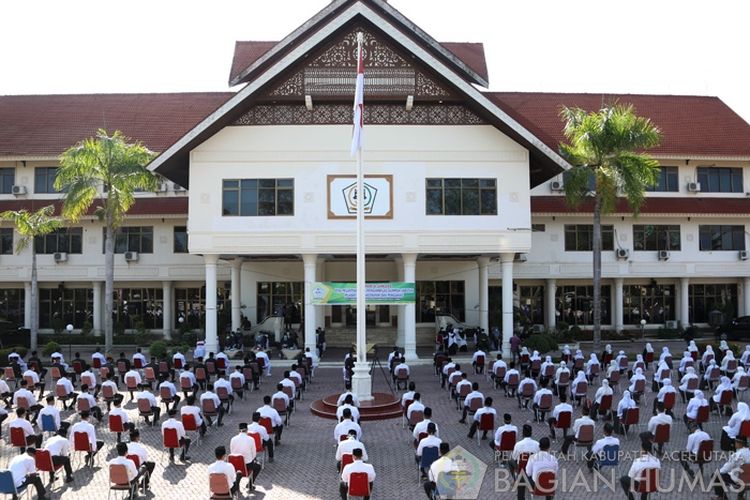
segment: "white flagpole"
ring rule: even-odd
[[[361,144],[357,151],[357,182],[356,189],[357,203],[356,234],[357,239],[356,252],[357,281],[356,285],[357,289],[357,315],[356,319],[357,323],[357,361],[361,363],[366,363],[366,306],[365,293],[366,279],[364,231],[364,206],[365,202],[362,149]],[[357,36],[358,48],[358,59],[361,57],[363,34],[359,32]]]

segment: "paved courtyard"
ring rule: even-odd
[[[243,487],[242,494],[246,498],[269,499],[338,499],[338,482],[334,457],[333,421],[314,417],[307,408],[313,400],[341,390],[341,368],[321,367],[291,420],[291,425],[284,431],[282,443],[277,449],[275,464],[267,464],[257,480],[257,491],[250,495]],[[150,448],[150,457],[157,465],[152,481],[150,498],[168,498],[180,494],[192,498],[208,498],[207,466],[213,461],[213,449],[219,445],[228,445],[240,422],[249,422],[252,411],[259,406],[263,395],[272,393],[272,386],[281,378],[282,369],[276,367],[271,378],[264,377],[261,389],[235,404],[233,413],[225,419],[225,427],[211,429],[201,444],[190,447],[191,464],[171,463],[162,455],[160,430],[143,425],[133,402],[126,405],[132,421],[139,422],[143,442]],[[372,498],[384,499],[424,498],[422,487],[418,481],[411,436],[399,420],[363,422],[363,440],[377,475]],[[486,463],[488,467],[482,482],[479,498],[516,498],[516,493],[507,491],[504,470],[493,463],[492,453],[485,440],[480,443],[467,437],[468,426],[458,423],[459,415],[446,391],[442,390],[431,366],[423,365],[413,367],[412,376],[426,404],[433,408],[434,419],[439,425],[441,438],[453,446],[460,445]],[[102,425],[98,427],[98,436],[106,442],[106,449],[101,453],[93,470],[85,469],[78,462],[74,482],[65,486],[59,478],[51,498],[77,499],[102,498],[107,494],[108,476],[105,460],[114,457],[114,436]],[[577,449],[578,462],[571,458],[561,463],[560,479],[565,482],[556,498],[588,498],[594,491],[598,498],[625,498],[619,487],[614,492],[600,480],[596,486],[580,459],[582,449]],[[482,376],[471,375],[470,380],[479,382],[481,391],[494,397],[497,413],[510,412],[518,427],[531,418],[531,412],[519,410],[515,400],[507,399]],[[690,495],[685,490],[678,492],[682,475],[679,463],[668,461],[663,464],[662,483],[668,486],[671,475],[675,474],[674,491],[660,493],[657,498],[682,498]],[[675,413],[680,420],[673,429],[668,451],[683,450],[686,442],[686,429],[680,421],[685,407],[678,401]],[[716,442],[727,417],[713,417],[706,428]],[[647,409],[642,402],[641,430],[645,430],[653,394],[646,393]],[[383,376],[377,368],[373,374],[375,391],[387,391]],[[632,432],[622,448],[635,451],[638,445],[637,432]],[[547,425],[535,423],[534,439],[549,435]],[[2,445],[0,460],[4,466],[14,452],[6,445]],[[627,473],[631,458],[620,464],[619,473]],[[559,435],[553,446],[558,451],[562,440]],[[706,468],[706,476],[716,468],[713,463]],[[693,492],[703,498],[710,498],[710,493]],[[77,419],[71,412],[65,412],[68,420]],[[7,424],[3,430],[3,437],[7,439]],[[597,430],[597,439],[601,434],[601,422]],[[619,398],[620,390],[615,396],[615,405]]]

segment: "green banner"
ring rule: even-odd
[[[367,304],[386,304],[393,305],[414,303],[416,298],[416,288],[414,282],[388,282],[384,283],[366,283],[365,298]],[[344,282],[314,282],[312,290],[312,303],[316,305],[356,304],[357,292],[356,283]]]

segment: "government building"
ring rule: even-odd
[[[629,104],[663,130],[662,145],[651,151],[662,166],[659,183],[650,191],[640,216],[634,218],[624,200],[603,221],[603,322],[606,329],[650,328],[707,325],[714,310],[731,316],[750,314],[750,263],[748,259],[746,219],[750,211],[750,126],[717,97],[492,92],[482,43],[443,43],[433,38],[383,0],[335,0],[279,42],[237,41],[228,86],[233,92],[198,93],[2,96],[0,107],[0,210],[33,209],[62,202],[53,185],[60,153],[100,129],[119,130],[160,154],[148,167],[161,181],[157,192],[141,192],[117,236],[115,264],[115,323],[127,332],[139,324],[168,336],[185,325],[205,331],[210,349],[216,345],[218,317],[225,315],[232,330],[240,327],[244,316],[253,324],[283,308],[295,324],[302,324],[306,346],[314,346],[316,327],[325,327],[330,344],[350,345],[354,340],[354,306],[313,306],[310,288],[315,281],[355,282],[355,222],[350,203],[356,163],[350,152],[358,32],[364,35],[365,92],[363,146],[365,173],[367,277],[368,282],[416,281],[416,304],[367,306],[368,341],[399,344],[413,360],[417,345],[433,345],[436,312],[449,312],[467,324],[500,329],[505,340],[521,323],[551,330],[559,321],[584,327],[592,322],[592,206],[568,207],[563,195],[567,162],[557,154],[562,135],[561,106],[577,106],[591,111],[614,102]],[[40,283],[39,318],[43,334],[68,323],[102,332],[104,279],[103,226],[93,214],[36,242]],[[0,317],[21,324],[30,324],[31,252],[13,253],[19,235],[7,222],[0,231]]]

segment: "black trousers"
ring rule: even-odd
[[[717,497],[727,500],[728,498],[727,492],[731,486],[738,486],[733,481],[728,473],[722,473],[721,476],[724,484],[719,483],[714,486],[714,492]],[[740,493],[737,498],[744,498],[744,493]]]
[[[123,427],[126,431],[131,432],[136,429],[135,428],[135,424],[132,422],[123,422]],[[121,442],[121,434],[123,433],[118,432],[116,435],[117,444]]]
[[[177,409],[181,400],[180,396],[178,395],[174,395],[171,401],[167,400],[168,401],[163,401],[165,405],[165,408],[168,413],[169,409],[169,403],[171,402],[173,406],[172,407],[173,409]]]
[[[720,443],[720,447],[722,451],[735,451],[734,444],[734,439],[730,438],[727,433],[726,430],[722,430]]]
[[[283,425],[279,425],[274,428],[275,434],[275,444],[279,444],[280,442],[283,430]]]
[[[161,413],[161,408],[158,406],[152,406],[151,409],[153,414],[154,420],[153,424],[155,424],[159,421]],[[148,416],[145,416],[144,418],[147,424],[151,425],[151,423]]]
[[[191,442],[190,438],[180,438],[179,445],[183,448],[180,455],[180,459],[183,461],[188,452]],[[174,458],[175,448],[169,448],[169,454],[172,461]]]
[[[261,468],[260,464],[255,461],[246,464],[246,465],[247,470],[251,473],[251,484],[254,484],[257,477],[261,469]]]
[[[45,488],[41,478],[37,473],[33,474],[27,475],[21,487],[26,486],[32,485],[36,488],[37,497],[43,497],[45,494]],[[17,500],[17,496],[13,494],[13,499]]]
[[[427,496],[430,500],[433,498],[433,494],[436,490],[436,483],[433,481],[426,481],[423,485],[425,492]]]
[[[620,483],[622,488],[629,500],[635,500],[633,492],[631,490],[631,484],[635,483],[634,484],[634,489],[638,489],[638,482],[632,480],[629,476],[625,475],[620,478]],[[649,494],[646,493],[641,493],[641,500],[646,500]]]
[[[72,470],[70,458],[67,456],[52,456],[52,461],[55,466],[59,466],[62,465],[64,469],[66,479],[71,477],[73,473]],[[53,475],[54,478],[54,472]]]
[[[141,465],[141,469],[145,469],[146,473],[144,475],[144,487],[147,489],[150,483],[150,476],[152,475],[155,468],[155,463],[151,461],[147,461]]]
[[[35,448],[41,448],[42,443],[43,439],[43,435],[41,434],[37,434],[39,435],[31,435],[26,437],[26,443],[27,445],[31,445],[33,444]],[[26,448],[22,446],[21,451],[21,453],[25,453]]]
[[[274,446],[273,439],[269,439],[263,442],[264,443],[264,447],[268,450],[268,455],[270,460],[274,460]]]
[[[341,481],[339,490],[342,500],[347,500],[348,494],[348,484],[344,482],[342,482]],[[369,500],[371,496],[363,496],[364,500]],[[370,491],[372,491],[373,484],[371,481],[370,486]]]

